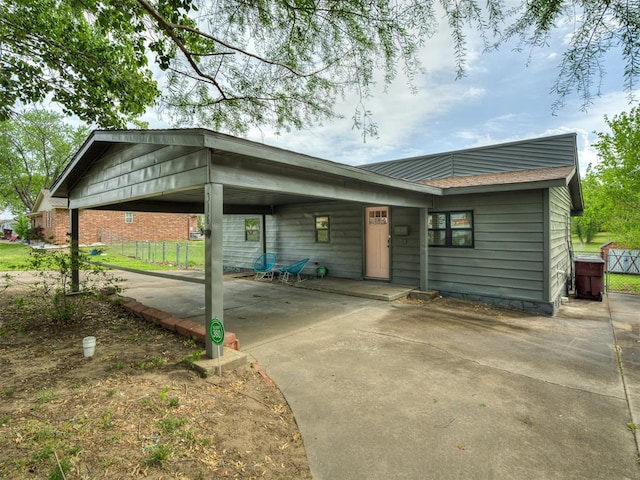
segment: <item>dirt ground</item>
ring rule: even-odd
[[[120,479],[125,478],[206,479],[215,478],[306,479],[311,477],[303,444],[293,416],[282,394],[258,373],[259,365],[246,366],[218,377],[200,378],[189,366],[189,360],[197,359],[203,350],[191,341],[141,321],[123,312],[119,306],[93,298],[82,308],[80,317],[67,322],[54,322],[48,312],[50,299],[34,296],[24,287],[12,287],[0,293],[0,477],[8,479]],[[95,356],[84,358],[81,339],[89,335],[97,337]]]

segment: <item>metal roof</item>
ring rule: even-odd
[[[388,161],[365,165],[360,168],[397,178],[418,182],[425,180],[518,171],[567,166],[577,166],[576,133],[566,134],[524,140],[494,145]]]
[[[547,188],[557,186],[568,186],[572,200],[574,214],[581,214],[584,207],[578,167],[576,133],[572,133],[524,140],[436,154],[420,156],[365,165],[361,168],[388,176],[442,188],[444,195],[537,188]]]

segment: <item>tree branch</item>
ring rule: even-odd
[[[152,5],[145,0],[137,0],[138,4],[146,11],[167,34],[178,48],[185,56],[188,62],[196,73],[203,79],[208,79],[213,86],[217,89],[222,98],[226,98],[226,93],[217,80],[213,77],[204,73],[199,67],[180,38],[175,33],[176,25],[166,21],[158,11],[154,9]]]

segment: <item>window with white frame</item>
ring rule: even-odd
[[[124,219],[125,223],[133,223],[133,212],[125,212],[124,215]]]

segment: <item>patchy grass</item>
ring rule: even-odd
[[[82,251],[87,255],[89,260],[91,261],[113,265],[120,267],[146,271],[171,270],[175,270],[178,268],[170,264],[150,263],[133,257],[120,254],[117,248],[111,248],[104,246],[95,248],[101,253],[94,256],[89,254],[93,248],[83,248]]]
[[[202,268],[204,265],[205,251],[204,241],[130,241],[112,245],[104,250],[105,251],[131,258],[137,258],[150,264],[148,265],[183,268]]]
[[[636,294],[640,293],[640,275],[608,273],[609,291],[625,293],[632,293]]]
[[[270,386],[249,366],[206,379],[201,378],[181,359],[194,356],[194,344],[177,335],[131,316],[114,304],[92,297],[81,319],[65,323],[55,322],[45,315],[44,298],[30,296],[30,290],[11,286],[0,297],[0,479],[65,479],[220,478],[311,479],[302,441],[292,414],[280,391]],[[89,335],[97,336],[96,354],[90,358],[83,357],[82,338]]]

